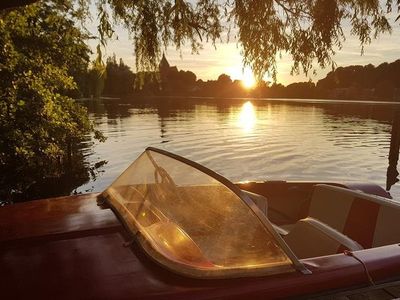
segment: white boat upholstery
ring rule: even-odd
[[[289,233],[283,237],[285,241],[295,254],[300,259],[336,254],[341,249],[346,249],[354,251],[363,249],[361,245],[320,221],[309,217],[298,221]]]
[[[315,186],[312,196],[308,215],[323,222],[357,242],[365,248],[376,247],[400,242],[400,227],[390,225],[396,223],[400,216],[400,203],[394,201],[389,199],[356,191],[329,185],[321,184]]]
[[[308,216],[312,217],[321,221],[327,224],[338,231],[342,232],[347,219],[347,217],[351,207],[353,195],[347,193],[341,190],[346,190],[344,189],[337,190],[336,187],[321,184],[315,186],[312,194]]]

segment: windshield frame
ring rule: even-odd
[[[200,171],[218,181],[223,185],[230,190],[239,198],[244,202],[273,237],[279,246],[291,261],[292,265],[284,265],[272,267],[266,267],[264,266],[246,269],[241,268],[225,270],[214,270],[210,271],[196,267],[188,268],[191,270],[186,270],[180,266],[180,264],[167,259],[153,247],[149,241],[149,237],[145,236],[139,229],[136,224],[129,224],[120,213],[120,208],[127,209],[121,205],[117,208],[107,200],[111,197],[107,192],[108,188],[101,194],[106,200],[122,222],[138,240],[144,251],[150,258],[173,272],[178,274],[196,278],[222,278],[243,277],[260,276],[290,272],[296,270],[304,274],[310,274],[310,272],[299,260],[281,237],[275,230],[265,214],[262,212],[249,196],[242,192],[240,188],[226,178],[202,165],[178,155],[164,150],[148,146],[145,150],[146,154],[151,157],[149,150],[169,157],[185,164]],[[154,167],[156,168],[159,166],[153,161]]]

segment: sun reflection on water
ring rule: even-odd
[[[257,119],[255,111],[253,104],[249,101],[248,101],[243,104],[239,113],[238,118],[237,125],[243,129],[243,131],[248,132],[253,131],[251,130],[255,127],[257,120]]]

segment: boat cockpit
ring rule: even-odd
[[[165,151],[154,148],[147,148],[145,152],[108,188],[101,195],[117,214],[148,255],[154,260],[175,273],[196,278],[220,278],[258,276],[297,271],[305,273],[309,272],[301,260],[305,259],[388,245],[400,242],[400,226],[392,226],[400,221],[400,205],[392,200],[339,186],[326,184],[308,185],[308,195],[302,198],[302,202],[294,206],[287,201],[256,188],[252,189],[244,184],[236,185],[220,175],[196,163]]]

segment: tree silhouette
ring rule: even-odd
[[[307,73],[311,70],[315,71],[314,64],[324,67],[334,65],[333,56],[336,50],[341,48],[346,36],[343,30],[343,24],[350,24],[350,33],[359,39],[362,53],[365,46],[381,34],[390,32],[389,15],[393,10],[400,11],[400,1],[386,0],[385,2],[373,0],[314,0],[267,0],[263,1],[247,0],[200,0],[196,1],[182,0],[139,0],[135,1],[115,0],[95,0],[99,22],[98,27],[100,44],[105,45],[108,38],[115,36],[113,24],[118,23],[122,24],[127,28],[132,39],[138,71],[157,71],[162,48],[174,46],[179,50],[185,45],[189,45],[194,53],[198,52],[205,41],[210,41],[215,45],[225,31],[231,32],[241,47],[244,65],[249,65],[259,80],[267,73],[276,79],[276,59],[283,53],[288,53],[293,60],[292,72],[301,72]],[[89,15],[91,1],[79,0],[52,0],[57,4],[68,8],[71,14],[85,20]],[[9,7],[15,5],[11,0],[2,1],[1,7]],[[30,0],[19,0],[19,4],[30,3]],[[96,49],[101,56],[101,46]]]
[[[340,67],[333,71],[328,73],[326,77],[318,81],[317,86],[320,89],[326,90],[343,89],[353,89],[353,99],[362,99],[361,90],[369,89],[373,91],[373,96],[378,100],[393,100],[395,91],[396,89],[400,89],[400,60],[389,63],[385,62],[376,67],[370,64],[363,66],[358,65],[354,66]]]
[[[342,27],[345,22],[350,23],[351,31],[360,41],[362,52],[364,46],[381,33],[390,32],[391,28],[386,14],[397,6],[390,0],[383,6],[379,1],[371,0],[359,1],[355,0],[345,1],[319,0],[313,1],[269,0],[265,1],[235,0],[217,2],[212,0],[192,1],[139,1],[129,2],[118,0],[102,0],[104,13],[107,2],[113,10],[117,19],[121,20],[130,30],[133,39],[138,67],[150,68],[155,67],[160,54],[161,47],[172,45],[179,49],[186,43],[190,45],[193,52],[198,52],[204,39],[213,42],[221,38],[221,34],[225,28],[222,24],[227,23],[233,30],[242,50],[244,64],[249,65],[260,80],[266,72],[275,79],[276,73],[276,60],[279,53],[287,52],[293,59],[293,72],[303,71],[307,74],[313,67],[313,62],[324,68],[333,64],[332,57],[336,49],[340,49],[345,38]]]
[[[122,96],[132,94],[134,90],[135,75],[125,63],[120,59],[118,64],[117,62],[115,54],[113,56],[108,58],[106,64],[106,73],[104,83],[104,88],[102,94],[107,95],[116,96],[114,95]]]

